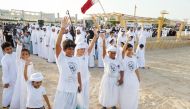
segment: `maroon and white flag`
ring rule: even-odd
[[[87,0],[87,2],[81,7],[81,11],[84,15],[86,11],[95,4],[98,0]]]

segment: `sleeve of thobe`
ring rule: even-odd
[[[120,71],[124,71],[124,66],[123,61],[120,61],[119,65],[120,63]]]
[[[34,68],[32,62],[31,64],[28,68],[27,70],[28,74],[27,73],[28,79],[33,72],[34,72]]]
[[[51,36],[50,42],[50,46],[53,48],[55,48],[55,37],[53,36]]]
[[[3,84],[6,84],[10,82],[10,78],[8,77],[10,77],[9,72],[8,68],[9,69],[5,59],[3,59],[1,60],[2,66],[2,72],[3,72],[2,76],[2,80]]]
[[[17,44],[16,53],[16,59],[17,61],[20,60],[22,48],[22,45]]]

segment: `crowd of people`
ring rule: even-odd
[[[52,26],[45,26],[41,27],[37,24],[33,24],[25,26],[21,25],[15,27],[11,33],[7,32],[0,30],[1,52],[1,61],[3,76],[2,74],[3,87],[4,85],[2,103],[4,108],[10,107],[10,109],[44,109],[43,99],[45,100],[49,109],[51,108],[45,89],[42,85],[43,77],[41,73],[34,70],[32,61],[30,58],[30,53],[46,60],[50,63],[56,63],[59,71],[59,79],[54,101],[53,105],[53,109],[89,109],[89,90],[90,80],[89,67],[93,67],[104,68],[104,74],[100,86],[99,97],[99,101],[103,109],[109,108],[116,109],[117,104],[122,109],[138,109],[138,94],[140,79],[138,68],[145,69],[145,53],[146,39],[151,36],[151,33],[145,29],[137,29],[131,28],[127,31],[122,27],[102,28],[98,30],[96,27],[89,28],[88,30],[81,26],[77,26],[74,31],[70,25],[67,16],[62,21],[60,27]],[[12,40],[7,40],[8,34],[12,36]],[[16,52],[13,52],[14,45],[16,48]],[[95,63],[96,58],[98,62],[97,67]]]

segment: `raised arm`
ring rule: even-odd
[[[125,56],[126,49],[127,47],[127,42],[123,47],[122,54],[122,58],[126,57]]]
[[[67,17],[63,17],[65,18],[61,21],[61,30],[59,32],[58,37],[56,43],[55,52],[56,50],[56,56],[58,59],[58,57],[61,52],[62,48],[61,47],[62,37],[65,32],[66,29],[69,24],[69,21]]]
[[[127,38],[127,40],[124,46],[123,47],[122,54],[122,58],[126,57],[125,56],[125,54],[129,40]]]
[[[27,60],[26,61],[24,69],[24,77],[25,81],[28,81],[28,66],[30,65],[31,61],[29,59]]]
[[[97,41],[98,38],[97,29],[94,30],[94,35],[93,39],[90,44],[88,50],[88,54],[89,56],[94,46],[96,41]]]
[[[78,79],[78,83],[79,85],[78,90],[79,94],[82,90],[82,83],[80,71],[77,75]]]
[[[102,57],[104,58],[106,54],[106,40],[105,42],[106,38],[105,40],[105,34],[104,33],[100,33],[100,37],[102,38],[103,44],[102,46],[103,48],[102,47],[103,51]]]
[[[17,38],[16,41],[17,45],[16,52],[16,56],[17,62],[21,57],[22,45],[22,44]]]

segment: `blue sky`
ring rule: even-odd
[[[173,19],[179,19],[181,20],[186,19],[190,19],[190,8],[190,0],[100,0],[106,12],[118,12],[133,15],[134,11],[134,7],[136,3],[137,5],[137,16],[152,17],[156,17],[160,16],[160,11],[162,10],[166,10],[170,13],[165,17]],[[32,11],[39,11],[55,13],[60,12],[60,16],[64,16],[67,9],[70,10],[71,15],[79,14],[77,15],[81,18],[84,16],[80,11],[81,6],[88,0],[31,0],[33,1],[27,0],[0,0],[0,9],[16,9]],[[90,9],[86,12],[86,14],[95,13],[101,13],[103,12],[99,4],[97,3]]]

